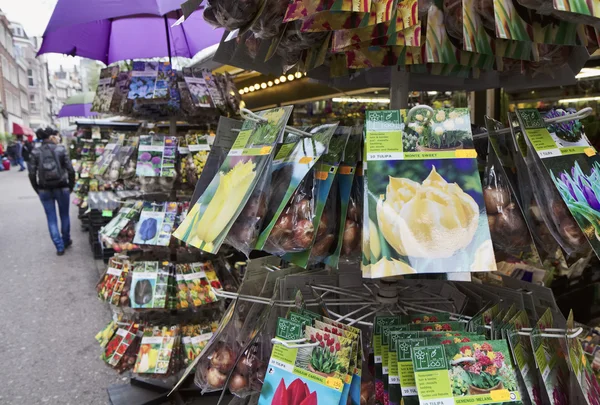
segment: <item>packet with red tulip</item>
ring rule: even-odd
[[[297,405],[340,404],[343,386],[338,369],[349,362],[342,363],[342,356],[338,356],[336,349],[336,344],[342,349],[340,341],[330,334],[325,338],[325,332],[317,330],[309,326],[305,327],[306,331],[302,333],[302,325],[287,319],[279,318],[276,335],[278,340],[296,340],[305,335],[309,340],[312,332],[315,342],[319,342],[318,346],[311,345],[309,341],[300,344],[300,348],[288,348],[279,343],[274,345],[259,400],[257,405]],[[351,347],[347,345],[346,350],[350,351]],[[320,340],[315,336],[319,333]]]

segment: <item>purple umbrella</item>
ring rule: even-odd
[[[197,53],[206,47],[219,43],[223,33],[223,29],[215,29],[203,20],[202,13],[195,12],[181,24],[171,27],[182,15],[180,11],[173,11],[161,17],[147,14],[140,14],[123,17],[92,21],[79,24],[60,27],[50,31],[49,27],[46,31],[41,48],[38,54],[51,53],[60,53],[75,56],[79,56],[101,61],[107,64],[122,60],[172,56],[191,58]],[[108,0],[88,0],[84,4],[100,2],[108,2]]]
[[[95,96],[95,92],[88,92],[84,93],[80,93],[68,98],[56,117],[58,118],[69,117],[87,117],[99,115],[95,112],[91,112],[91,108],[93,100]]]
[[[170,12],[181,8],[181,0],[88,0],[84,1],[78,0],[58,0],[45,32],[44,36],[48,33],[67,26],[75,25],[95,21],[120,17],[124,17],[141,14],[146,14],[156,16],[162,16]]]

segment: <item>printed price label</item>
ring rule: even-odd
[[[589,157],[596,155],[596,152],[594,148],[590,147],[584,149],[584,153]]]
[[[299,161],[300,164],[307,164],[311,162],[312,162],[313,159],[314,158],[305,156],[305,157],[300,158]]]
[[[326,386],[331,387],[337,390],[341,389],[343,385],[343,383],[341,379],[332,377],[327,377],[326,381],[325,382]]]
[[[475,149],[459,149],[455,151],[455,157],[458,158],[477,158],[477,154]]]
[[[105,217],[113,217],[113,213],[112,210],[103,210],[102,212],[102,216]]]

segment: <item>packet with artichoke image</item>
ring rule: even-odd
[[[302,325],[287,319],[279,318],[277,324],[276,337],[281,340],[295,340],[305,336],[308,330],[313,333],[307,337],[310,341],[319,342],[319,346],[311,347],[288,348],[280,344],[274,344],[258,403],[260,405],[268,405],[283,404],[294,405],[339,404],[344,386],[341,379],[335,376],[343,365],[342,347],[340,341],[334,336],[328,335],[328,339],[324,338],[325,332],[307,326],[306,331],[302,333]]]
[[[502,340],[481,340],[467,343],[419,346],[411,348],[411,356],[420,404],[430,404],[436,401],[445,404],[506,404],[510,403],[523,404],[515,372],[506,341]]]
[[[293,108],[289,106],[260,111],[258,114],[264,121],[257,122],[246,120],[219,171],[199,198],[175,233],[174,236],[186,243],[210,253],[217,253],[230,229],[251,196],[257,183],[272,160],[276,144],[282,135],[283,130]]]
[[[310,192],[312,196],[310,203],[311,207],[310,211],[312,218],[305,219],[300,223],[296,224],[294,239],[298,239],[306,245],[305,250],[295,253],[284,254],[283,259],[295,264],[305,269],[312,257],[314,261],[318,255],[322,255],[321,249],[323,245],[315,245],[317,237],[322,236],[318,232],[328,228],[326,221],[331,220],[327,217],[323,217],[324,210],[335,178],[351,131],[350,127],[339,127],[331,138],[327,152],[320,159],[314,167],[313,174],[313,183]]]
[[[255,249],[263,250],[276,255],[281,255],[288,251],[290,247],[282,245],[293,238],[294,214],[302,206],[306,204],[305,200],[298,198],[296,191],[328,147],[330,140],[338,124],[327,124],[302,129],[313,135],[309,138],[301,138],[293,134],[287,134],[273,161],[271,190],[264,222],[257,239]]]
[[[495,271],[496,266],[477,165],[476,153],[473,147],[469,109],[432,109],[427,106],[408,110],[367,111],[365,132],[366,164],[365,206],[368,210],[369,226],[363,225],[363,246],[368,245],[371,257],[369,277],[374,278],[420,273]],[[416,144],[404,142],[409,137],[417,136]]]
[[[551,208],[558,226],[558,233],[566,246],[576,252],[584,252],[586,247],[585,240],[587,240],[596,254],[600,258],[600,191],[599,180],[600,160],[595,149],[591,146],[584,132],[581,122],[576,120],[547,126],[538,110],[534,109],[522,109],[516,111],[531,156],[527,156],[526,161],[530,170],[534,170],[543,175],[545,186],[550,188],[554,185],[564,204],[553,204]],[[552,110],[548,118],[564,116],[570,113],[563,110]],[[575,232],[573,219],[582,232]],[[552,181],[548,181],[548,176]]]

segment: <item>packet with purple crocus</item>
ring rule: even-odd
[[[568,253],[586,253],[591,247],[584,242],[587,240],[597,255],[600,255],[600,175],[600,161],[595,150],[588,141],[580,121],[571,121],[547,125],[538,110],[534,109],[517,110],[517,115],[531,156],[525,158],[530,171],[535,170],[546,184],[541,190],[547,188],[546,193],[553,199],[548,210],[554,222],[562,247]],[[568,115],[564,110],[552,110],[548,118]]]

